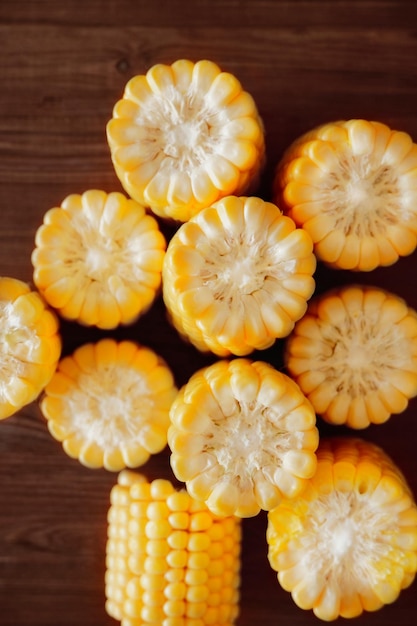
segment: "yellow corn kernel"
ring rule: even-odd
[[[301,229],[297,229],[291,219],[282,215],[278,207],[259,198],[228,196],[201,212],[179,228],[169,243],[163,266],[163,297],[172,322],[180,334],[202,351],[211,351],[219,356],[237,355],[244,356],[256,349],[269,348],[277,338],[289,335],[296,321],[306,312],[307,302],[315,289],[314,274],[316,264],[309,235]]]
[[[279,582],[284,589],[290,592],[294,601],[300,608],[313,611],[318,618],[328,621],[341,617],[350,618],[360,615],[364,611],[374,611],[395,600],[401,591],[413,581],[417,570],[417,506],[403,475],[383,450],[371,443],[354,438],[336,439],[321,440],[317,453],[317,471],[300,497],[295,500],[284,499],[277,507],[268,513],[267,537],[269,563],[278,575]],[[326,478],[329,469],[333,476],[333,483]]]
[[[235,359],[229,362],[222,360],[196,372],[178,394],[170,410],[171,425],[168,432],[168,441],[171,451],[171,466],[177,478],[185,482],[189,493],[198,501],[204,501],[213,514],[246,517],[255,515],[262,509],[268,510],[276,506],[283,495],[294,497],[300,493],[307,480],[316,470],[315,450],[318,444],[315,412],[295,382],[266,363],[252,362],[246,359]],[[182,434],[187,435],[195,444],[184,449]],[[204,520],[203,529],[210,523],[204,511],[198,518]],[[215,541],[214,529],[210,526],[207,531]],[[194,390],[198,390],[197,402]]]
[[[144,476],[123,469],[111,491],[108,518],[108,535],[106,551],[106,569],[105,582],[106,610],[109,615],[123,624],[138,626],[143,623],[155,623],[165,626],[215,625],[232,626],[235,622],[239,611],[241,520],[235,517],[220,518],[212,514],[203,503],[194,501],[186,491],[176,491],[169,481],[157,479],[149,483]],[[195,518],[195,528],[180,531],[170,525],[170,516],[182,513]],[[210,550],[213,536],[217,538],[217,557],[213,556]],[[153,538],[155,523],[163,532],[157,532],[158,538]],[[214,563],[220,563],[221,567],[213,568]],[[213,601],[216,588],[217,600]],[[150,524],[153,530],[149,534]]]
[[[9,277],[0,277],[0,420],[11,416],[23,407],[36,399],[50,381],[55,371],[61,351],[61,343],[58,320],[40,294],[32,290],[25,282]]]
[[[314,407],[316,413],[331,424],[344,424],[355,429],[363,429],[370,425],[383,423],[393,414],[400,413],[405,410],[410,399],[417,395],[417,314],[398,296],[376,287],[352,285],[347,285],[322,294],[310,301],[306,316],[295,324],[293,332],[286,340],[284,361],[289,374],[299,385]]]
[[[166,242],[155,219],[146,213],[144,208],[133,200],[117,192],[106,193],[99,190],[88,190],[81,195],[73,194],[64,199],[61,205],[47,211],[35,237],[35,248],[32,254],[33,276],[35,284],[50,305],[63,317],[88,326],[111,329],[123,324],[131,324],[150,308],[160,288],[163,257],[166,249]]]
[[[312,130],[299,138],[289,147],[277,167],[274,183],[274,199],[297,224],[309,232],[314,242],[314,251],[319,259],[336,268],[367,271],[396,262],[399,257],[412,253],[417,244],[417,150],[408,133],[392,130],[384,124],[358,119],[325,124]]]
[[[112,118],[107,125],[107,136],[114,167],[122,185],[130,196],[159,216],[185,222],[199,211],[226,195],[243,193],[256,184],[264,162],[265,148],[263,125],[253,99],[232,74],[223,71],[213,62],[205,60],[195,62],[179,60],[170,65],[159,64],[150,68],[145,75],[135,76],[126,85],[123,98],[116,103]]]
[[[170,406],[177,392],[172,373],[162,358],[148,348],[129,341],[116,342],[112,339],[102,339],[94,344],[85,344],[60,361],[56,372],[47,386],[40,405],[51,435],[62,442],[65,451],[84,465],[91,468],[103,467],[111,471],[118,471],[125,467],[138,467],[144,464],[152,454],[159,452],[166,446]],[[154,523],[159,523],[158,515],[164,519],[164,502],[153,506]],[[165,482],[159,482],[154,488],[164,499],[166,487]],[[146,491],[147,485],[135,483],[132,489],[141,492]],[[128,351],[133,357],[126,363],[125,356]]]

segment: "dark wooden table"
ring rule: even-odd
[[[110,161],[104,127],[127,80],[157,62],[171,62],[179,58],[210,58],[236,75],[256,100],[266,126],[268,163],[257,195],[269,200],[273,169],[288,143],[300,134],[323,121],[359,117],[380,120],[417,138],[417,14],[415,1],[375,0],[192,0],[2,0],[0,7],[0,274],[32,281],[30,256],[35,233],[45,211],[71,193],[88,189],[121,190]],[[104,470],[89,470],[69,458],[49,434],[36,402],[0,424],[0,626],[110,626],[115,623],[104,611],[104,560],[109,492],[117,477]],[[289,595],[280,589],[266,559],[265,514],[244,521],[241,611],[238,626],[307,625],[319,622],[312,614],[297,609]],[[161,300],[136,325],[113,334],[146,343],[166,358],[180,384],[211,359],[182,343],[166,321]],[[417,398],[404,414],[363,432],[363,437],[379,443],[401,466],[417,496]],[[358,280],[382,286],[406,298],[410,306],[417,308],[416,253],[391,267],[360,276],[318,267],[317,276],[318,289]],[[417,619],[417,596],[415,583],[391,606],[353,620],[358,625],[412,626]],[[64,353],[105,333],[63,323]],[[170,476],[168,452],[155,456],[145,468],[150,477]],[[281,343],[259,356],[279,365]],[[319,421],[321,432],[330,431]]]

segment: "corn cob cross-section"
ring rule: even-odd
[[[118,482],[111,491],[111,504],[108,515],[108,537],[106,553],[106,574],[105,578],[106,610],[109,615],[121,622],[121,626],[143,626],[148,623],[157,626],[233,626],[239,611],[241,530],[240,519],[232,517],[218,518],[210,513],[203,504],[192,499],[185,490],[176,490],[170,481],[158,478],[149,483],[144,477],[127,469],[119,474]]]
[[[37,398],[54,374],[61,351],[61,342],[57,317],[49,308],[43,298],[27,284],[17,279],[8,277],[0,277],[0,419],[8,417]]]
[[[380,122],[352,119],[323,125],[304,134],[289,147],[278,165],[274,187],[274,199],[297,223],[308,231],[314,242],[316,255],[321,260],[337,268],[364,271],[393,264],[400,257],[412,253],[417,244],[417,146],[406,132],[392,130]]]
[[[32,254],[32,261],[34,268],[34,282],[49,304],[57,310],[61,316],[88,326],[95,326],[105,329],[112,329],[122,324],[130,324],[149,309],[160,287],[163,257],[165,253],[166,243],[155,219],[145,213],[145,209],[136,202],[117,192],[106,193],[100,190],[89,190],[81,194],[71,194],[60,205],[47,211],[35,237],[36,246]]]
[[[146,74],[134,77],[127,83],[123,98],[115,105],[112,118],[107,125],[107,135],[115,171],[128,194],[160,216],[183,222],[200,210],[226,195],[246,193],[257,181],[264,159],[264,141],[263,126],[254,101],[232,74],[222,71],[214,62],[203,60],[194,63],[187,60],[179,60],[171,65],[158,64],[150,68]]]
[[[269,549],[268,556],[272,568],[278,572],[278,580],[282,587],[291,593],[294,601],[302,609],[312,609],[318,618],[329,621],[339,617],[354,618],[364,611],[375,611],[397,599],[401,591],[413,582],[417,568],[417,508],[406,480],[394,463],[380,448],[371,443],[352,438],[321,440],[317,453],[318,464],[316,472],[299,498],[295,500],[284,499],[268,516],[267,538]]]
[[[407,407],[410,399],[417,395],[417,314],[398,296],[380,288],[370,286],[348,285],[321,294],[309,303],[308,312],[295,326],[293,333],[287,338],[284,359],[289,374],[294,378],[319,414],[327,421],[334,424],[344,424],[357,429],[385,422],[391,415],[403,412]]]
[[[53,437],[61,442],[66,453],[90,468],[104,467],[111,471],[118,471],[125,467],[138,467],[144,464],[152,454],[158,453],[166,446],[170,406],[177,392],[171,371],[163,359],[152,350],[128,340],[117,342],[112,339],[103,339],[95,344],[89,343],[77,348],[74,353],[61,359],[56,372],[46,388],[41,403],[41,409],[47,421],[49,430]]]
[[[212,512],[219,515],[255,516],[261,509],[269,510],[278,504],[282,496],[295,497],[301,492],[307,479],[311,477],[316,467],[315,450],[319,442],[314,410],[294,381],[267,363],[245,359],[235,359],[231,361],[219,361],[195,373],[180,391],[172,405],[170,416],[172,424],[168,432],[168,442],[171,449],[171,466],[176,477],[185,483],[190,494],[198,500],[204,501]]]
[[[303,229],[297,229],[290,218],[282,215],[278,207],[259,198],[228,196],[204,210],[179,228],[169,243],[163,266],[163,297],[173,323],[181,334],[202,351],[211,351],[219,356],[237,355],[244,356],[256,349],[264,349],[272,345],[277,338],[289,335],[295,323],[306,311],[307,303],[315,288],[314,274],[316,263],[310,236]]]

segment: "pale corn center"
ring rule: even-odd
[[[32,353],[39,346],[40,340],[36,333],[28,327],[23,324],[21,318],[16,315],[13,309],[13,303],[8,303],[0,302],[0,352],[1,356],[0,363],[0,387],[9,381],[11,376],[23,377],[28,368]]]
[[[344,321],[334,324],[321,323],[322,342],[318,352],[314,359],[314,368],[326,373],[326,381],[333,384],[338,392],[347,392],[351,397],[364,396],[370,392],[378,390],[390,377],[390,373],[399,369],[408,370],[412,364],[412,359],[409,342],[395,325],[382,325],[377,317],[360,315],[356,317],[346,317]]]
[[[375,582],[380,579],[381,574],[378,570],[381,561],[392,553],[392,548],[389,542],[390,533],[394,532],[398,525],[395,515],[369,503],[369,494],[360,494],[354,491],[344,492],[336,490],[311,502],[306,516],[303,520],[303,530],[298,540],[302,549],[301,565],[310,573],[330,586],[335,585],[341,589],[350,585],[356,589],[367,587],[371,581]],[[386,543],[383,537],[387,537]]]
[[[84,440],[94,442],[107,450],[118,449],[120,445],[128,441],[137,442],[138,437],[144,425],[151,422],[155,403],[146,381],[141,375],[130,368],[118,364],[117,368],[109,367],[101,367],[93,374],[81,374],[77,380],[77,386],[63,397],[63,411],[62,420],[68,431],[75,433]]]
[[[339,160],[339,166],[337,170],[324,177],[319,186],[324,212],[335,220],[335,228],[343,231],[345,235],[370,236],[376,236],[386,230],[386,226],[401,221],[401,193],[397,174],[392,166],[373,163],[369,155],[354,156],[349,152],[345,151]]]

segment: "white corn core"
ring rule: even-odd
[[[0,393],[3,385],[10,381],[10,377],[25,377],[25,373],[28,369],[32,360],[32,353],[39,347],[40,339],[34,330],[22,324],[22,319],[15,314],[13,304],[8,302],[0,302]]]

